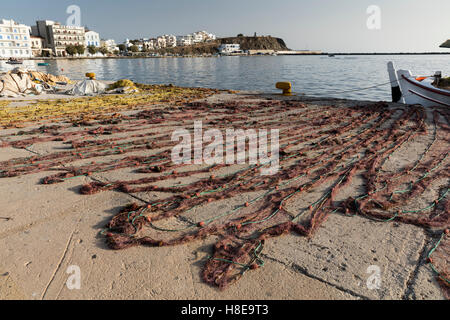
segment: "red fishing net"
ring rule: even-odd
[[[114,119],[114,123],[93,121],[88,128],[67,131],[67,126],[56,125],[20,132],[21,136],[31,136],[4,142],[2,146],[21,148],[48,141],[64,141],[68,150],[35,157],[13,159],[1,163],[0,177],[10,177],[52,170],[60,171],[42,179],[43,184],[61,183],[70,178],[133,168],[136,174],[149,174],[145,177],[104,182],[97,180],[83,186],[80,193],[87,195],[109,190],[115,190],[134,195],[149,192],[164,192],[168,197],[143,204],[131,204],[111,219],[104,234],[109,247],[117,250],[137,246],[173,246],[213,236],[219,238],[202,272],[204,282],[223,288],[236,281],[247,271],[262,267],[264,262],[260,255],[267,240],[289,233],[311,238],[331,213],[364,216],[381,222],[398,221],[423,227],[433,235],[443,235],[432,255],[433,267],[446,291],[449,285],[449,244],[448,233],[450,213],[448,197],[449,167],[449,111],[442,109],[425,109],[417,106],[391,107],[382,102],[348,107],[338,106],[308,106],[301,102],[268,100],[256,102],[244,100],[211,104],[204,102],[187,103],[170,109],[157,107]],[[195,119],[202,120],[204,128],[280,129],[280,170],[272,176],[265,176],[260,173],[266,164],[240,166],[220,164],[207,166],[177,165],[171,161],[171,151],[176,143],[171,141],[171,133],[178,125],[192,131]],[[227,210],[203,209],[213,204],[236,200],[241,202],[228,206]],[[397,165],[395,160],[417,143],[421,146]],[[105,157],[104,161],[73,165],[76,160]],[[193,178],[184,184],[173,184],[176,180]],[[356,177],[360,180],[359,188],[354,188]],[[154,131],[142,133],[145,127]],[[342,193],[351,195],[342,198]]]

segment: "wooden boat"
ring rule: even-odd
[[[20,60],[15,58],[11,58],[5,63],[15,65],[23,64],[23,60]]]
[[[442,77],[441,72],[437,72],[432,76],[413,76],[409,70],[395,70],[393,63],[389,61],[388,66],[388,71],[392,89],[392,98],[393,102],[398,102],[406,104],[419,104],[425,107],[436,106],[443,106],[450,107],[450,90],[438,87],[437,85]]]

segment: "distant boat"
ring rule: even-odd
[[[49,63],[37,63],[38,66],[49,66]]]
[[[16,58],[11,58],[5,63],[15,65],[19,65],[23,64],[23,60],[20,60]]]
[[[443,106],[450,107],[450,89],[437,87],[436,85],[441,79],[441,72],[436,72],[434,76],[425,76],[421,77],[413,76],[409,70],[400,70],[396,71],[392,62],[388,62],[388,69],[392,90],[392,96],[393,102],[400,102],[406,104],[419,104],[425,107],[436,106]]]

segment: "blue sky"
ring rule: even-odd
[[[65,9],[72,4],[80,5],[82,24],[100,33],[102,38],[112,38],[119,42],[127,38],[151,37],[166,33],[178,35],[200,30],[206,30],[221,36],[234,36],[240,33],[251,35],[255,32],[260,35],[270,35],[283,38],[291,49],[313,49],[331,52],[381,52],[450,51],[437,48],[441,43],[450,38],[450,0],[285,0],[281,1],[257,0],[71,0],[31,0],[11,1],[1,0],[0,18],[12,18],[20,22],[31,25],[38,19],[56,20],[64,23],[68,16]],[[365,24],[369,16],[366,12],[369,5],[378,5],[381,10],[381,30],[369,30]]]

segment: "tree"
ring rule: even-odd
[[[108,48],[104,47],[102,47],[99,49],[100,53],[102,53],[104,55],[108,54],[109,52]]]
[[[139,51],[139,47],[135,45],[134,45],[130,47],[130,51],[135,53]]]
[[[118,50],[114,50],[113,54],[116,55],[117,55],[121,52]]]
[[[91,45],[87,47],[88,51],[91,55],[95,55],[98,51],[98,48],[94,47],[96,46]]]
[[[83,45],[76,45],[75,47],[78,54],[82,55],[83,53],[84,55],[85,50],[85,46]]]
[[[126,51],[126,47],[125,44],[119,44],[118,47],[121,52]]]
[[[72,56],[76,54],[78,52],[76,47],[72,45],[68,45],[65,50],[66,50],[67,53]]]
[[[245,36],[241,33],[236,36],[238,37],[243,37]]]

